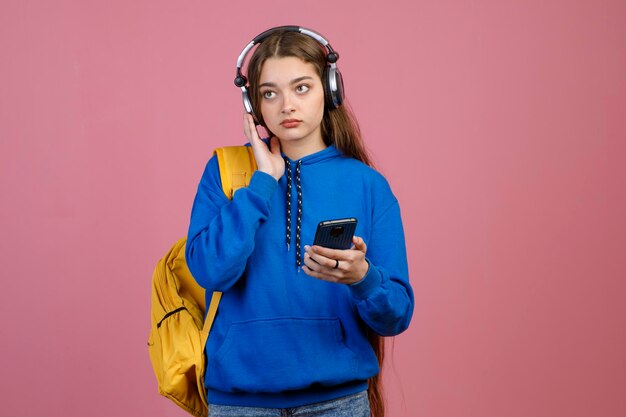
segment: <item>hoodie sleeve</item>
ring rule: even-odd
[[[396,335],[406,330],[409,325],[413,313],[414,301],[413,292],[409,282],[405,241],[399,206],[394,197],[394,202],[384,210],[381,215],[374,219],[366,255],[369,265],[368,273],[362,280],[349,286],[352,296],[362,320],[373,330],[381,336],[391,336]]]
[[[209,161],[202,176],[193,205],[191,216],[185,255],[189,269],[199,285],[209,291],[226,291],[241,277],[246,266],[247,260],[253,251],[256,232],[261,224],[267,219],[270,211],[270,201],[278,182],[268,174],[257,171],[252,176],[249,186],[236,191],[232,200],[228,200],[222,189],[217,159],[214,155]]]

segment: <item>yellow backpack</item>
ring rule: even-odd
[[[196,283],[187,266],[185,258],[186,237],[176,242],[168,252],[158,263],[154,271],[152,280],[151,325],[148,342],[149,355],[157,379],[159,393],[168,398],[193,415],[199,417],[205,417],[209,414],[204,379],[206,369],[205,346],[221,297],[221,292],[213,292],[205,321],[205,290]],[[253,172],[257,169],[251,147],[243,146],[216,148],[218,159],[222,188],[230,200],[237,189],[247,186]]]

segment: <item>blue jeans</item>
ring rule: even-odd
[[[362,392],[333,400],[287,409],[232,406],[228,406],[212,404],[209,405],[209,417],[370,417],[370,410],[367,390]]]

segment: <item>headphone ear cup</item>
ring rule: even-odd
[[[242,99],[244,107],[246,112],[252,115],[255,120],[256,120],[256,116],[255,116],[253,108],[251,99],[250,98],[247,90],[245,86],[241,87],[242,93]]]
[[[334,102],[336,103],[336,107],[342,106],[345,96],[344,87],[342,75],[338,69],[335,69],[334,74],[336,89],[334,95]]]
[[[340,72],[335,65],[330,65],[325,68],[323,76],[324,82],[325,98],[328,108],[333,109],[338,108],[344,102],[344,89],[342,77]]]
[[[330,88],[329,70],[329,66],[325,66],[322,77],[326,107],[329,109],[333,109],[335,108],[332,97],[332,92]]]

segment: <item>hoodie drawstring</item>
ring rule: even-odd
[[[291,235],[291,196],[292,178],[291,165],[289,159],[286,157],[284,157],[286,169],[287,179],[286,215],[286,238],[287,250],[289,251],[290,247]]]
[[[301,251],[301,230],[302,208],[301,170],[302,160],[300,160],[296,165],[296,179],[297,201],[296,239],[296,264],[299,268],[302,264]],[[290,160],[286,157],[284,157],[287,177],[287,188],[286,221],[286,237],[287,249],[289,252],[291,239],[291,209],[292,187],[292,173]]]
[[[301,251],[301,237],[300,239],[302,212],[302,198],[301,175],[301,170],[302,160],[297,162],[296,171],[296,177],[297,199],[297,210],[296,237],[296,263],[299,268],[302,264]]]

